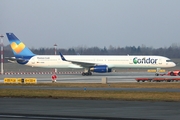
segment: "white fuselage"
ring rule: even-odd
[[[67,60],[75,61],[87,63],[93,63],[97,65],[106,65],[110,68],[163,68],[174,67],[176,64],[169,59],[169,58],[161,56],[135,56],[123,55],[125,56],[119,55],[120,56],[114,55],[73,55],[64,55],[64,56],[66,59]],[[54,68],[82,68],[82,66],[76,64],[70,63],[72,62],[63,61],[59,55],[36,55],[32,57],[26,65],[34,67]]]

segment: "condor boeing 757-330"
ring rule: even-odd
[[[61,52],[60,55],[37,55],[32,52],[29,48],[25,46],[25,44],[18,39],[13,33],[6,33],[11,47],[15,57],[8,58],[10,62],[16,62],[20,64],[34,67],[53,68],[84,68],[84,73],[83,71],[82,75],[92,75],[92,72],[102,73],[111,72],[113,68],[148,68],[146,69],[153,68],[159,69],[162,68],[167,68],[176,66],[177,65],[168,58],[163,56],[159,56],[133,55],[86,55],[63,55]]]

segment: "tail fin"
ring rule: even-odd
[[[27,59],[30,58],[35,55],[29,48],[25,46],[25,44],[20,41],[13,33],[6,33],[8,39],[10,43],[11,48],[16,58],[23,58]]]

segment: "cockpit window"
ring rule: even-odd
[[[174,62],[171,60],[166,60],[166,62]]]

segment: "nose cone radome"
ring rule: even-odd
[[[173,61],[172,63],[172,67],[175,67],[176,65]]]

